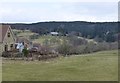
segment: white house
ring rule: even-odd
[[[57,32],[51,32],[49,33],[53,36],[58,36],[59,33]]]

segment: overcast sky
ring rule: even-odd
[[[52,0],[46,1],[47,0],[42,1],[30,0],[29,2],[27,1],[22,0],[18,1],[12,0],[13,1],[5,0],[1,0],[0,3],[0,22],[5,23],[29,23],[36,22],[53,21],[83,21],[100,22],[110,22],[117,21],[118,19],[118,0],[112,0],[114,1],[108,0],[110,1],[106,0],[107,1],[103,0],[100,1],[96,0],[97,1],[93,0],[88,2],[87,0],[82,1],[74,0],[68,2],[67,0],[56,1]]]

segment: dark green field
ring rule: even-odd
[[[115,49],[114,51],[106,51],[98,52],[91,54],[82,55],[78,56],[65,57],[61,57],[54,59],[46,61],[23,61],[5,60],[3,62],[3,81],[40,81],[47,80],[52,81],[50,80],[59,81],[67,81],[72,80],[89,81],[117,81],[118,79],[118,53]]]

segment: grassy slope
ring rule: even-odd
[[[61,43],[64,41],[62,40],[67,38],[62,36],[60,37],[61,36],[57,36],[45,35],[46,36],[41,36],[37,39],[33,40],[33,42],[37,43],[41,43],[42,44],[46,41],[44,40],[48,40],[49,43],[52,39],[52,43],[53,41]],[[55,43],[53,44],[54,45],[55,45]],[[52,45],[52,44],[51,44],[51,45]]]
[[[28,30],[24,30],[23,32],[23,30],[19,30],[13,29],[13,32],[16,33],[16,34],[18,37],[21,36],[25,38],[29,39],[30,36],[35,34],[37,34]]]
[[[48,61],[36,61],[32,62],[20,61],[3,61],[3,80],[12,80],[19,81],[24,80],[22,81],[28,80],[32,81],[39,80],[73,80],[88,81],[92,81],[109,80],[118,80],[118,60],[117,51],[102,51],[104,52],[99,52],[91,54],[87,54],[87,56],[74,56],[63,58],[65,57],[60,57],[56,59]]]

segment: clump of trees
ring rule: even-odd
[[[66,41],[68,42],[65,41],[61,44],[58,46],[57,50],[59,53],[64,55],[64,56],[68,55],[77,54],[90,53],[100,51],[107,50],[111,50],[118,49],[118,42],[104,42],[106,41],[100,42],[96,42],[92,41],[88,42],[87,40],[78,38],[76,37],[71,37]]]
[[[72,45],[66,41],[65,40],[62,44],[57,47],[57,51],[61,54],[63,54],[63,56],[69,55],[70,54],[72,49],[71,50],[72,46]]]

